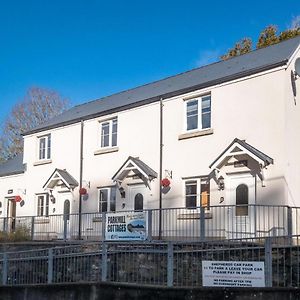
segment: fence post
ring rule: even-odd
[[[265,240],[265,286],[268,287],[272,287],[272,238],[270,237],[266,237]]]
[[[8,217],[5,217],[4,220],[4,232],[8,232]]]
[[[102,215],[102,238],[101,236],[102,241],[105,241],[106,223],[106,212],[103,212]]]
[[[6,285],[7,283],[8,267],[8,258],[7,253],[3,253],[3,258],[2,273],[2,285]]]
[[[174,276],[174,247],[172,242],[168,242],[167,257],[167,285],[168,287],[172,287],[173,286]]]
[[[147,213],[147,224],[148,222],[147,227],[148,225],[147,232],[147,240],[150,241],[152,240],[152,210],[148,210]]]
[[[292,218],[292,209],[291,207],[287,207],[287,224],[288,236],[291,240],[293,231]]]
[[[102,244],[102,254],[101,267],[102,265],[101,272],[101,278],[102,282],[106,282],[107,280],[107,245],[105,241],[103,241]]]
[[[53,249],[51,248],[49,249],[48,250],[48,284],[51,284],[53,281]]]
[[[205,207],[202,207],[201,205],[200,210],[200,240],[205,240]]]
[[[68,228],[67,224],[68,226],[67,221],[67,217],[65,213],[63,216],[63,238],[66,242],[67,238],[67,226]]]
[[[35,218],[33,215],[31,218],[31,240],[35,239],[34,238],[34,226]]]

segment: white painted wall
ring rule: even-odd
[[[172,170],[171,189],[168,193],[163,195],[163,207],[181,207],[185,206],[183,177],[207,175],[210,171],[209,165],[235,138],[244,139],[249,143],[274,159],[274,165],[270,165],[266,171],[266,187],[262,187],[259,178],[257,182],[257,203],[271,204],[291,204],[299,206],[300,193],[298,189],[300,181],[299,173],[300,159],[298,154],[300,149],[299,135],[300,131],[299,120],[299,104],[295,105],[289,84],[290,67],[286,70],[281,68],[232,82],[193,92],[182,96],[164,100],[163,113],[164,136],[163,141],[163,169]],[[84,155],[83,180],[90,183],[88,200],[83,201],[83,212],[93,212],[98,210],[98,188],[112,185],[112,177],[129,156],[138,157],[159,174],[159,103],[155,103],[94,119],[84,122]],[[44,191],[42,187],[56,168],[66,169],[79,183],[80,153],[80,123],[24,137],[24,163],[28,164],[25,175],[17,177],[0,178],[1,191],[20,186],[26,188],[26,205],[16,211],[20,215],[35,215],[37,210],[36,194]],[[211,92],[213,134],[178,141],[178,136],[184,132],[184,97],[200,94]],[[95,155],[95,151],[99,150],[100,136],[100,121],[114,116],[118,116],[118,151],[109,153]],[[52,146],[51,163],[35,165],[37,161],[38,137],[51,132]],[[147,196],[147,208],[158,208],[159,182],[156,178],[151,184],[151,190]],[[224,192],[219,192],[215,183],[211,180],[211,203],[216,206]],[[72,193],[71,206],[72,212],[78,212],[78,187]],[[57,204],[50,204],[50,212],[62,213],[62,204],[57,196]],[[130,209],[132,205],[127,198],[125,209]],[[121,210],[121,198],[116,208]],[[299,79],[297,85],[300,94]],[[6,196],[1,192],[2,199]],[[224,204],[228,204],[225,198]]]

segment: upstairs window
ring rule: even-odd
[[[49,195],[47,194],[39,194],[41,195],[37,195],[37,216],[43,216],[48,217],[49,215]]]
[[[114,212],[116,209],[116,187],[110,187],[108,188],[100,188],[99,191],[99,211],[100,213],[105,212]]]
[[[46,136],[39,137],[39,142],[38,140],[39,146],[39,160],[51,159],[51,136],[50,134],[48,135],[44,135]]]
[[[113,118],[113,119],[103,122],[100,124],[101,128],[101,148],[109,147],[113,147],[117,146],[117,132],[118,122],[117,118]]]
[[[186,129],[187,131],[196,130],[206,129],[211,127],[211,98],[210,94],[205,96],[201,97],[194,99],[193,99],[186,101]]]

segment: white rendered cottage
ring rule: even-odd
[[[205,207],[204,214],[208,236],[239,236],[239,232],[262,233],[274,229],[285,232],[286,216],[278,209],[272,212],[272,218],[283,219],[276,225],[260,226],[267,218],[271,218],[269,209],[258,215],[255,208],[260,205],[300,207],[300,201],[300,81],[294,73],[295,60],[300,56],[299,49],[300,37],[293,39],[231,59],[213,64],[74,107],[39,127],[24,134],[24,146],[23,161],[18,157],[0,166],[0,217],[37,216],[34,227],[45,226],[51,216],[68,212],[75,214],[81,211],[82,235],[96,235],[92,232],[100,229],[101,218],[89,218],[85,213],[95,213],[135,210],[146,210],[164,208],[183,208],[172,213],[172,220],[168,221],[166,209],[158,216],[165,226],[161,231],[170,230],[172,236],[191,229],[201,217],[199,207]],[[79,222],[77,215],[75,222],[69,224],[75,232]],[[19,196],[24,201],[15,203],[15,196]],[[79,191],[87,190],[87,194],[81,197]]]

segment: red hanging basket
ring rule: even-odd
[[[81,195],[86,195],[87,193],[87,189],[83,188],[80,188],[79,193]]]
[[[20,195],[16,195],[14,199],[15,202],[21,202],[22,200],[22,199]]]
[[[161,184],[163,187],[167,187],[170,186],[170,182],[171,183],[169,179],[167,178],[165,178],[161,180]]]

